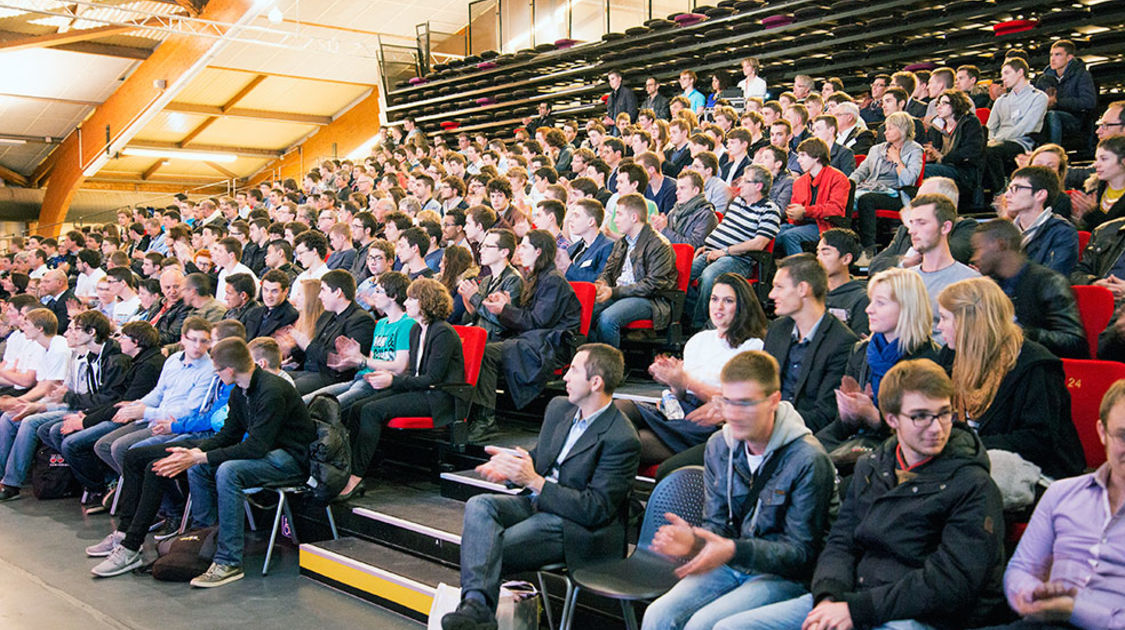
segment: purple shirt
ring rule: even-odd
[[[1070,623],[1086,629],[1125,629],[1125,509],[1120,509],[1116,515],[1111,515],[1107,488],[1108,464],[1103,464],[1096,472],[1057,481],[1050,486],[1039,503],[1006,570],[1005,589],[1010,603],[1045,581],[1059,581],[1078,590]]]

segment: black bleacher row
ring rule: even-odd
[[[787,85],[796,74],[841,76],[846,91],[856,96],[866,90],[870,73],[893,72],[913,63],[934,62],[955,66],[971,62],[985,70],[998,67],[1005,49],[1017,45],[1033,53],[1059,36],[1074,38],[1082,54],[1105,56],[1109,60],[1089,66],[1103,94],[1125,84],[1125,30],[1125,3],[1110,0],[1089,7],[1069,0],[962,0],[934,5],[918,0],[840,0],[825,5],[818,0],[793,0],[767,3],[760,0],[724,0],[715,7],[697,7],[696,13],[707,18],[687,27],[668,19],[655,19],[621,33],[608,33],[600,41],[558,48],[552,43],[506,55],[490,51],[438,66],[427,76],[404,81],[388,94],[388,116],[395,121],[412,115],[425,132],[442,132],[444,123],[456,123],[456,132],[479,131],[491,136],[503,136],[535,111],[539,102],[550,102],[557,117],[589,116],[604,108],[598,98],[607,91],[605,76],[611,69],[622,72],[627,86],[639,91],[647,75],[669,83],[685,68],[701,73],[736,68],[741,57],[755,56],[764,64],[761,73],[774,86]],[[1033,29],[997,36],[991,26],[1013,19],[1039,20]]]

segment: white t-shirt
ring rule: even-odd
[[[685,345],[683,368],[691,377],[711,386],[718,387],[720,383],[720,372],[729,359],[742,352],[763,349],[764,343],[762,339],[749,338],[736,348],[732,348],[725,339],[720,338],[717,330],[704,330],[692,336]]]
[[[92,299],[96,298],[96,287],[101,278],[106,277],[106,272],[100,268],[96,268],[89,274],[81,273],[78,275],[74,294],[81,299]]]
[[[9,368],[24,371],[29,368],[25,367],[29,355],[32,351],[26,346],[29,342],[21,330],[15,330],[9,336],[6,343],[3,360]]]
[[[69,367],[71,352],[65,339],[61,336],[56,335],[51,340],[47,348],[43,348],[38,342],[27,341],[28,359],[23,369],[35,371],[37,381],[62,381],[66,378]]]
[[[290,301],[295,305],[301,305],[301,284],[303,280],[312,279],[320,279],[331,270],[325,263],[316,268],[304,271],[294,278],[290,295]]]
[[[113,315],[112,319],[118,327],[130,321],[130,319],[141,307],[139,296],[135,294],[132,298],[122,301],[118,301],[114,303]]]
[[[255,294],[259,285],[259,281],[256,275],[248,267],[241,263],[237,263],[233,269],[229,272],[223,268],[219,273],[215,296],[217,300],[225,302],[226,278],[230,275],[242,273],[250,276],[255,286]],[[251,295],[252,298],[256,298],[256,295]]]
[[[761,98],[765,98],[767,91],[767,85],[764,79],[756,75],[753,79],[748,78],[744,78],[738,85],[742,88],[744,100],[754,97]]]

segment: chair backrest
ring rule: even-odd
[[[475,387],[479,376],[485,346],[487,339],[487,331],[480,327],[455,325],[453,327],[461,339],[463,349],[465,382]]]
[[[716,216],[717,222],[720,223],[723,221],[724,217],[725,216],[723,212],[716,210],[714,212]]]
[[[580,333],[585,336],[589,333],[596,296],[596,287],[593,283],[572,281],[570,284],[574,291],[579,301],[581,310],[580,319]]]
[[[1097,435],[1096,424],[1099,420],[1099,410],[1102,398],[1110,386],[1118,380],[1125,378],[1125,364],[1113,361],[1062,359],[1066,380],[1067,388],[1071,398],[1071,410],[1072,420],[1081,441],[1087,465],[1092,468],[1098,466],[1106,460],[1105,449]]]
[[[990,108],[986,107],[981,107],[976,109],[976,115],[982,125],[986,125],[988,120],[990,116]]]
[[[1079,260],[1081,260],[1083,253],[1089,242],[1091,238],[1092,233],[1088,231],[1081,231],[1081,230],[1077,232],[1078,237],[1079,251]]]
[[[686,243],[677,243],[672,245],[675,253],[676,259],[675,263],[677,272],[677,290],[683,292],[687,291],[690,279],[692,262],[694,255],[694,247]]]
[[[924,151],[922,155],[922,159],[921,170],[919,176],[914,186],[915,188],[919,188],[922,184],[924,178],[926,161],[926,156]]]
[[[867,156],[866,154],[857,154],[854,156],[855,162],[855,166],[857,167],[861,165],[865,160]]]
[[[660,527],[669,523],[665,514],[671,512],[694,526],[702,524],[705,489],[704,484],[704,470],[702,466],[687,466],[675,470],[663,479],[654,489],[648,500],[638,540],[638,547],[647,547],[651,545],[653,538]]]
[[[1089,345],[1090,351],[1090,357],[1096,357],[1098,337],[1106,328],[1114,312],[1114,297],[1110,290],[1102,286],[1086,285],[1077,285],[1073,287],[1077,305]]]

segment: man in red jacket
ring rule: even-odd
[[[798,161],[804,173],[794,181],[791,202],[785,210],[788,224],[783,224],[776,238],[775,246],[785,256],[802,252],[802,242],[817,242],[821,232],[832,227],[829,217],[844,217],[851,184],[842,172],[830,166],[830,154],[828,145],[820,138],[810,138],[801,142],[796,149]]]

